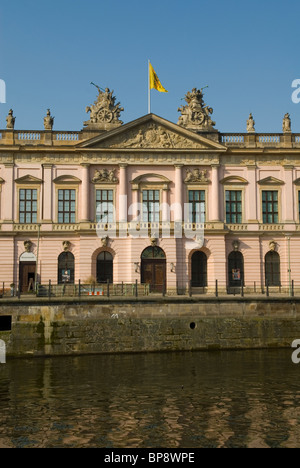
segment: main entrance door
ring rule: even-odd
[[[166,287],[166,259],[164,251],[158,247],[149,247],[142,252],[141,269],[141,284],[150,284],[150,292],[163,292],[164,287]]]
[[[34,291],[35,276],[36,270],[36,262],[20,262],[20,291],[23,293]]]

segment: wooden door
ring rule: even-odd
[[[166,283],[166,260],[161,260],[152,259],[150,260],[142,260],[142,283],[146,284],[150,284],[150,288],[151,292],[163,292],[163,289]]]
[[[34,286],[36,269],[36,262],[21,262],[20,265],[20,289],[22,293],[24,293],[29,292],[34,290]]]
[[[153,275],[153,266],[152,262],[144,262],[143,265],[143,276],[142,283],[151,284],[149,285],[153,284],[154,280]]]
[[[157,263],[155,264],[154,265],[154,284],[155,284],[158,291],[162,293],[165,281],[165,263]]]

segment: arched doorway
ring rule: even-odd
[[[36,256],[32,253],[28,252],[24,252],[20,257],[19,270],[19,283],[20,291],[23,293],[34,291],[35,286],[36,264]]]
[[[266,254],[265,259],[265,284],[269,286],[279,286],[281,285],[280,278],[280,257],[278,253],[274,251],[270,251]]]
[[[58,260],[58,284],[74,284],[75,276],[75,260],[74,255],[70,252],[64,252],[59,255]]]
[[[98,255],[97,260],[96,272],[97,278],[97,283],[107,283],[108,280],[110,282],[108,283],[113,283],[113,258],[112,254],[106,251],[103,251]]]
[[[155,246],[153,247],[149,247],[144,250],[141,257],[141,284],[150,284],[150,292],[162,292],[166,286],[166,257],[164,252],[160,247]]]
[[[207,257],[205,253],[201,251],[196,251],[192,256],[191,262],[192,272],[192,287],[207,287]]]
[[[242,253],[238,251],[234,251],[229,254],[228,259],[228,280],[229,288],[231,288],[240,287],[244,285],[244,258]]]

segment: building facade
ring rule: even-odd
[[[204,293],[214,288],[217,280],[219,287],[227,291],[243,285],[250,290],[261,290],[267,285],[276,288],[289,288],[292,280],[300,286],[300,134],[292,133],[290,115],[284,115],[282,134],[257,134],[253,117],[249,115],[246,134],[223,134],[216,130],[211,117],[212,109],[204,104],[202,90],[194,89],[185,96],[186,104],[179,109],[180,119],[176,125],[151,113],[125,125],[120,120],[121,108],[110,91],[100,91],[94,104],[86,109],[91,116],[80,132],[54,131],[52,114],[47,111],[43,131],[16,131],[13,110],[8,114],[6,129],[1,131],[0,148],[0,284],[19,284],[23,292],[30,290],[36,281],[42,284],[85,282],[93,278],[100,283],[135,283],[150,284],[153,291],[177,291],[191,287]]]

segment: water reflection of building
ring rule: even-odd
[[[296,380],[298,369],[286,366],[284,380],[278,374],[288,354],[281,351],[273,353],[252,351],[248,352],[166,354],[118,356],[104,356],[27,360],[14,360],[1,367],[0,392],[0,446],[17,447],[108,447],[122,448],[135,447],[275,447],[299,447],[299,394]],[[278,357],[278,364],[273,361]]]

